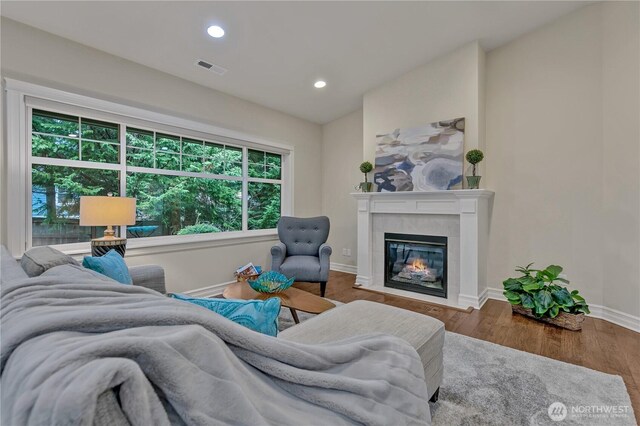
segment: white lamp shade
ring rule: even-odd
[[[80,226],[114,226],[131,225],[135,224],[136,218],[136,198],[124,197],[96,196],[80,196]]]

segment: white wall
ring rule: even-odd
[[[475,42],[420,67],[365,94],[363,102],[363,157],[357,157],[354,146],[341,146],[341,152],[352,157],[347,163],[354,164],[363,159],[374,160],[375,135],[398,127],[418,125],[437,120],[462,116],[467,117],[466,149],[477,146],[485,150],[482,187],[496,191],[491,226],[488,259],[488,286],[500,290],[502,280],[512,275],[514,266],[535,261],[538,267],[554,263],[563,265],[572,287],[581,290],[589,303],[638,317],[640,313],[640,106],[640,63],[639,4],[635,2],[607,2],[588,6],[555,21],[484,55]],[[325,201],[325,213],[336,223],[353,223],[356,211]],[[355,135],[358,125],[354,120],[344,119],[325,125],[324,150],[328,149],[327,128]],[[348,189],[333,191],[334,180],[325,181],[325,198],[343,196]],[[340,235],[341,241],[354,241],[356,228],[349,235]],[[339,154],[322,153],[330,161]],[[325,163],[323,173],[331,172],[330,166]],[[361,146],[351,137],[343,140]]]
[[[481,114],[481,105],[484,82],[480,80],[482,73],[481,67],[484,63],[484,52],[477,42],[472,42],[449,54],[436,59],[402,76],[366,93],[363,100],[364,144],[363,151],[364,157],[373,161],[375,156],[376,134],[387,133],[399,127],[413,127],[437,121],[462,117],[466,117],[465,142],[466,149],[484,146],[484,132],[480,122]]]
[[[483,186],[496,191],[491,228],[488,271],[489,287],[499,288],[514,266],[534,261],[540,266],[555,262],[564,266],[569,278],[593,305],[602,305],[636,316],[640,315],[640,177],[640,110],[639,3],[611,2],[590,5],[486,54],[486,58],[477,43],[469,44],[365,94],[362,110],[321,127],[173,77],[7,20],[2,20],[2,74],[65,88],[204,121],[294,145],[296,166],[295,206],[297,215],[327,214],[332,222],[333,262],[353,265],[356,258],[355,204],[348,194],[361,178],[356,166],[364,159],[374,160],[375,133],[460,116],[467,117],[467,148],[478,146],[485,149]],[[251,260],[267,264],[269,241],[256,244],[127,258],[134,264],[155,261],[167,267],[170,289],[177,290],[200,287],[232,279],[229,271],[233,265]],[[342,257],[342,248],[352,248],[352,258]]]
[[[564,266],[573,287],[579,289],[591,304],[602,305],[636,316],[640,315],[639,247],[640,189],[639,179],[640,110],[638,105],[640,69],[638,3],[607,2],[581,9],[487,54],[486,111],[486,148],[487,187],[496,191],[491,229],[488,272],[490,286],[500,288],[501,280],[512,273],[512,267],[534,261],[540,266],[556,263]]]
[[[640,122],[640,4],[606,4],[602,11],[603,37],[602,53],[603,73],[603,131],[602,135],[603,151],[603,197],[602,204],[606,236],[603,246],[605,271],[603,283],[603,304],[608,307],[640,316]]]
[[[356,192],[355,187],[359,182],[363,181],[363,176],[359,171],[359,166],[362,161],[362,146],[363,134],[362,109],[323,125],[322,161],[323,205],[323,213],[331,219],[331,229],[329,242],[333,249],[331,261],[339,268],[343,265],[355,266],[357,257],[357,237],[356,233],[357,223],[356,212],[357,202],[349,193]],[[343,255],[343,248],[351,250],[351,256]]]
[[[313,216],[321,213],[321,168],[320,164],[322,137],[321,126],[160,72],[7,19],[1,18],[1,76],[33,82],[69,91],[179,116],[258,136],[276,142],[285,143],[294,146],[295,166],[294,211],[297,216]],[[250,261],[270,267],[268,252],[271,242],[182,251],[150,256],[127,256],[127,262],[134,264],[154,262],[165,266],[168,286],[171,291],[183,291],[230,281],[235,267]]]

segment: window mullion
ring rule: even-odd
[[[156,169],[157,167],[157,163],[156,159],[157,155],[156,156],[157,150],[157,133],[155,130],[153,133],[153,168]]]
[[[179,139],[180,143],[179,148],[180,146],[179,159],[179,167],[180,171],[183,171],[183,137],[180,136]]]
[[[167,169],[159,169],[140,167],[131,166],[127,166],[127,171],[137,173],[144,173],[161,175],[174,176],[190,177],[194,178],[205,179],[229,181],[242,181],[243,177],[211,174],[195,172],[184,172],[175,170]],[[96,163],[99,164],[106,164],[104,163]]]
[[[278,184],[283,184],[283,180],[278,180],[266,178],[248,178],[248,181],[251,182],[263,183]]]
[[[82,118],[78,116],[78,140],[79,154],[78,158],[81,162],[82,160],[82,144],[83,140],[82,135]]]
[[[125,197],[127,196],[126,181],[126,124],[122,123],[119,123],[119,139],[120,149],[119,153],[120,169],[119,177],[120,181],[120,196]],[[125,225],[120,227],[120,238],[126,238],[127,232],[127,226]]]
[[[31,164],[37,164],[58,166],[67,167],[91,169],[108,170],[120,170],[120,164],[110,163],[102,163],[86,161],[72,160],[68,160],[55,158],[45,157],[30,157],[31,161]]]
[[[25,190],[26,194],[26,198],[28,205],[25,214],[25,230],[26,234],[25,238],[24,247],[25,251],[32,247],[32,236],[33,226],[32,222],[33,218],[32,189],[32,177],[33,169],[31,151],[32,153],[32,135],[31,131],[33,126],[32,123],[32,108],[27,108],[25,125],[29,126],[26,134],[27,138],[26,155],[27,162]]]
[[[248,148],[243,146],[242,151],[243,156],[242,157],[242,230],[247,232],[248,228]]]

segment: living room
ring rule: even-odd
[[[636,172],[640,167],[640,2],[113,2],[1,2],[2,135],[0,241],[3,245],[2,424],[70,423],[68,415],[96,424],[200,423],[273,424],[636,424],[640,401],[640,185]],[[58,380],[29,388],[29,368],[44,360],[26,356],[36,340],[27,329],[17,345],[10,325],[25,321],[27,309],[41,309],[54,322],[60,295],[49,288],[51,300],[33,308],[27,291],[52,280],[60,291],[82,291],[63,281],[88,257],[98,257],[116,246],[132,283],[145,282],[150,290],[113,284],[107,305],[128,295],[131,305],[175,311],[208,329],[206,339],[180,337],[203,371],[210,360],[229,359],[218,374],[238,366],[240,387],[215,403],[225,410],[196,416],[212,403],[200,383],[174,401],[145,368],[143,381],[102,383],[95,374],[74,374],[87,396],[49,398]],[[206,307],[234,300],[275,312],[277,339],[261,335],[250,348],[239,344],[258,332],[241,330],[181,297]],[[9,267],[42,260],[24,253],[48,247],[78,263],[54,275],[9,280]],[[122,331],[158,336],[148,345],[159,345],[174,326],[154,314]],[[327,367],[335,394],[316,392],[327,382],[311,359],[346,357],[354,368]],[[110,194],[133,218],[99,222],[105,206],[89,204]],[[254,291],[252,286],[269,285],[276,272],[283,275],[283,293]],[[101,331],[99,324],[84,333],[115,340],[120,330]],[[376,387],[373,380],[394,383],[411,397]],[[49,358],[48,375],[66,374],[65,365]],[[130,394],[137,384],[147,389],[149,404]],[[357,340],[372,354],[355,356],[351,344]],[[119,388],[97,403],[95,389]],[[274,411],[265,402],[269,391],[280,405]],[[392,370],[392,360],[419,367]],[[387,359],[371,348],[394,348]],[[310,261],[317,262],[317,273],[306,275]],[[183,376],[174,386],[203,375]],[[169,371],[178,364],[159,358]],[[354,379],[371,381],[350,388]],[[289,267],[296,254],[306,258]],[[53,417],[54,405],[67,407]],[[418,374],[423,382],[408,388]]]

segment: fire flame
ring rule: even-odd
[[[421,271],[428,270],[428,269],[422,259],[417,258],[417,259],[414,260],[411,265],[412,267],[415,271]]]

